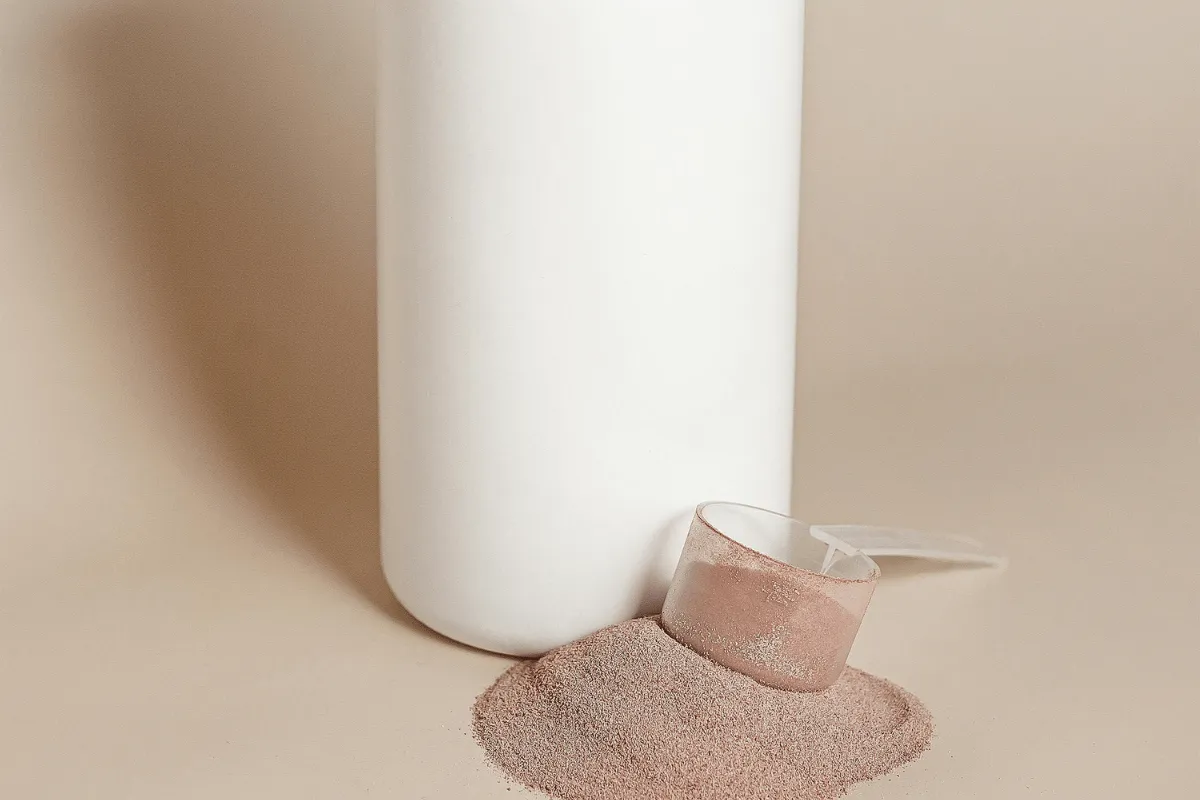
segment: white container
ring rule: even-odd
[[[431,628],[470,645],[516,655],[534,655],[637,614],[659,610],[695,503],[725,497],[787,513],[790,503],[803,10],[800,0],[382,0],[379,133],[381,466],[383,561],[389,583],[408,611]]]

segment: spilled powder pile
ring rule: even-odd
[[[848,667],[834,686],[821,693],[795,693],[769,688],[717,665],[672,639],[654,619],[640,619],[614,626],[549,654],[538,661],[518,663],[475,701],[473,731],[492,761],[518,782],[565,800],[822,800],[841,796],[852,784],[882,775],[917,757],[927,748],[932,732],[932,717],[916,698],[887,681]]]

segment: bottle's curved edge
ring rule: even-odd
[[[408,613],[421,624],[437,634],[464,645],[486,652],[523,659],[537,658],[558,647],[570,643],[573,639],[562,641],[540,641],[531,639],[527,633],[505,633],[492,629],[482,629],[462,624],[461,621],[448,619],[427,606],[422,605],[403,591],[403,582],[394,579],[385,562],[383,570],[387,584],[392,593]]]

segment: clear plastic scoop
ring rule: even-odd
[[[698,506],[662,611],[662,627],[678,641],[719,664],[775,688],[791,691],[818,691],[830,687],[840,676],[879,577],[879,567],[867,556],[826,534],[818,538],[812,526],[794,518],[746,505],[720,502]]]
[[[969,538],[899,529],[858,525],[813,525],[766,510],[735,503],[709,503],[698,506],[662,611],[662,626],[673,638],[717,663],[768,686],[789,691],[820,691],[831,686],[842,672],[881,571],[871,556],[902,556],[969,564],[1001,565],[1006,561]]]

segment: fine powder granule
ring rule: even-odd
[[[918,757],[928,747],[933,727],[930,714],[914,696],[887,681],[848,667],[830,689],[815,694],[771,689],[716,664],[672,639],[653,618],[613,626],[533,661],[517,663],[474,703],[474,733],[491,760],[515,781],[563,800],[821,800],[840,797],[852,784],[882,775]]]

